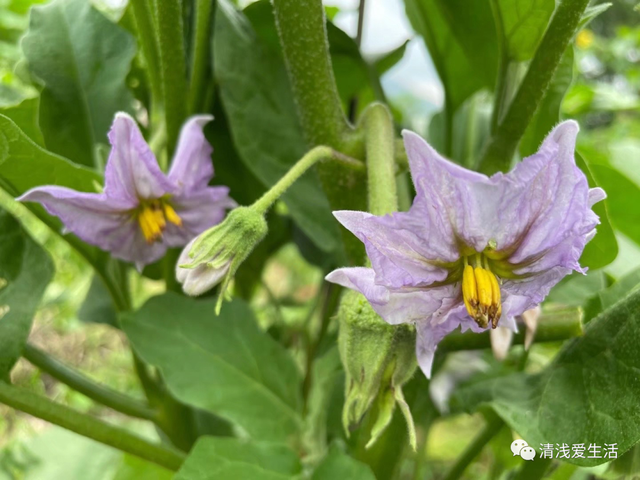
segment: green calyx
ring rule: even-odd
[[[180,268],[193,269],[205,264],[208,269],[227,269],[221,288],[216,308],[216,314],[220,311],[222,300],[230,282],[239,267],[253,250],[264,238],[269,230],[263,214],[252,207],[237,207],[231,211],[223,222],[202,233],[193,244],[189,253],[191,262],[179,265]]]
[[[407,422],[411,446],[415,449],[415,428],[411,414],[402,394],[402,387],[413,375],[417,366],[415,358],[415,329],[410,325],[401,325],[393,326],[384,322],[360,293],[350,290],[343,296],[338,313],[340,328],[338,341],[341,358],[346,372],[346,389],[343,413],[343,425],[347,434],[359,426],[368,412],[372,426],[367,448],[373,445],[391,421],[396,404],[399,406]]]

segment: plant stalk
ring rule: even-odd
[[[174,152],[181,127],[187,116],[187,93],[186,62],[183,27],[183,13],[181,0],[157,0],[155,3],[158,26],[157,30],[159,51],[160,67],[165,115],[165,123],[167,131],[167,145],[170,157]]]
[[[209,58],[212,11],[215,0],[197,0],[195,7],[195,21],[193,41],[193,54],[190,77],[189,104],[189,111],[191,115],[202,111],[205,93],[205,83],[209,69]]]
[[[546,92],[564,52],[568,46],[578,26],[589,0],[562,0],[559,5],[537,50],[530,64],[527,72],[512,102],[488,143],[480,164],[480,168],[482,172],[489,175],[499,171],[506,171],[509,167],[518,145]]]
[[[108,424],[102,421],[60,405],[46,398],[0,381],[0,401],[8,406],[102,443],[164,467],[172,471],[177,471],[186,457],[182,452],[160,445],[152,443],[125,430]]]
[[[157,421],[157,412],[141,402],[102,385],[97,384],[79,372],[74,370],[32,345],[26,344],[23,351],[24,358],[47,374],[90,398],[118,412],[134,417],[155,422]]]

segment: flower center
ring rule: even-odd
[[[502,312],[500,287],[497,277],[490,269],[488,259],[477,252],[474,257],[464,256],[464,266],[462,278],[462,291],[464,303],[469,314],[480,327],[485,328],[490,324],[494,330],[497,326]]]
[[[160,240],[168,222],[178,226],[182,225],[181,219],[165,198],[159,199],[141,201],[140,206],[136,212],[139,225],[148,244]]]

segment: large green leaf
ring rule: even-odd
[[[453,110],[457,109],[465,100],[475,92],[483,88],[494,89],[497,67],[497,40],[495,30],[489,26],[494,22],[489,1],[447,0],[405,0],[407,14],[414,29],[423,37]]]
[[[40,129],[38,122],[39,104],[39,97],[21,99],[19,103],[0,109],[0,113],[12,119],[21,130],[32,140],[40,146],[44,145],[44,141]]]
[[[66,159],[43,149],[36,144],[20,130],[14,122],[6,116],[0,115],[0,183],[11,195],[19,195],[34,187],[44,185],[54,185],[63,186],[81,191],[95,191],[95,184],[102,184],[102,176],[86,168],[75,165]]]
[[[139,310],[123,318],[122,326],[134,348],[147,362],[160,368],[171,391],[182,402],[210,411],[238,425],[254,438],[284,440],[297,433],[301,426],[301,384],[298,369],[288,352],[258,328],[250,308],[243,302],[237,299],[225,305],[219,317],[214,314],[214,300],[197,300],[169,293],[151,299]]]
[[[53,274],[53,265],[47,253],[29,237],[17,220],[3,210],[0,210],[0,378],[6,379],[12,367],[20,357],[31,327],[33,318],[41,298]]]
[[[555,0],[491,0],[493,4],[496,23],[502,43],[504,42],[505,53],[509,61],[525,61],[532,58],[549,22],[555,8]]]
[[[237,439],[212,437],[202,437],[196,444],[191,453],[175,477],[176,480],[292,480],[301,472],[301,466],[296,454],[284,445],[265,442],[248,442]]]
[[[260,29],[256,31],[245,15],[237,11],[229,2],[222,0],[217,5],[214,46],[215,72],[220,89],[220,93],[236,148],[243,162],[265,185],[270,186],[283,176],[305,152],[307,148],[297,116],[285,67],[280,52],[273,50],[273,34],[275,30],[273,23],[267,29],[264,17],[259,25]],[[315,172],[310,170],[287,191],[283,198],[296,222],[315,243],[325,251],[336,251],[340,244],[340,233],[337,224],[331,215],[329,204]]]
[[[596,444],[601,446],[616,443],[620,455],[640,440],[640,412],[637,407],[640,396],[640,381],[638,374],[640,367],[640,292],[636,291],[587,324],[584,336],[568,342],[549,366],[537,375],[516,374],[467,386],[458,391],[457,398],[468,410],[487,403],[517,432],[534,448],[540,449],[540,444]],[[572,458],[565,461],[580,465],[589,466],[607,462],[609,458]]]
[[[136,50],[134,39],[128,32],[111,22],[84,0],[56,0],[48,4],[32,8],[28,32],[21,43],[32,73],[44,83],[40,105],[40,124],[47,148],[76,162],[87,165],[93,165],[95,142],[106,142],[106,134],[116,111],[131,109],[132,97],[125,84],[125,79]]]

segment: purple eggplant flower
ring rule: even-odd
[[[212,148],[203,134],[203,126],[213,118],[205,115],[191,117],[183,126],[178,145],[169,173],[165,175],[160,169],[155,157],[133,119],[128,114],[118,113],[108,135],[112,147],[105,170],[105,185],[102,193],[85,193],[58,186],[37,187],[25,193],[17,200],[41,203],[50,214],[60,217],[66,230],[73,233],[86,242],[109,252],[116,258],[135,263],[138,269],[161,258],[169,247],[181,247],[208,228],[220,222],[224,218],[225,210],[237,205],[228,195],[228,187],[211,187],[207,184],[214,174],[211,159]]]
[[[537,153],[523,160],[508,174],[498,173],[490,177],[460,167],[443,158],[417,134],[405,130],[404,139],[416,194],[411,210],[380,217],[358,211],[338,211],[333,215],[365,244],[372,268],[342,268],[329,273],[327,280],[361,292],[380,316],[389,324],[412,323],[416,325],[418,362],[426,376],[430,375],[435,350],[441,339],[457,328],[479,332],[499,325],[516,330],[514,317],[540,304],[555,284],[572,271],[586,273],[578,261],[586,244],[594,235],[599,218],[590,208],[606,196],[601,188],[589,188],[585,175],[575,164],[574,153],[578,127],[577,122],[567,121],[557,126],[547,137]]]

